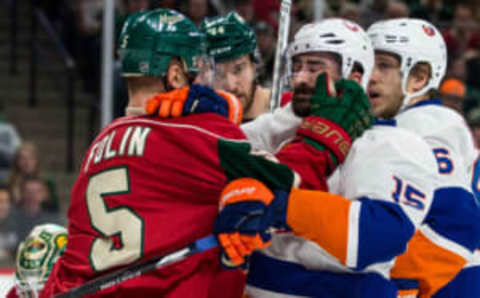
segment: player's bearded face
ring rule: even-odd
[[[255,65],[251,60],[250,55],[245,55],[236,59],[220,63],[215,63],[215,76],[213,82],[214,89],[221,89],[234,94],[240,101],[244,111],[247,111],[250,107],[253,101],[253,93],[255,74]]]
[[[309,53],[295,56],[292,58],[291,73],[291,80],[293,91],[293,96],[292,101],[293,109],[296,115],[302,117],[308,116],[310,112],[310,99],[314,92],[317,76],[323,73],[327,73],[332,79],[336,80],[340,79],[340,64],[333,53]]]
[[[392,118],[397,114],[402,104],[403,98],[404,96],[402,91],[401,82],[400,59],[395,55],[383,52],[375,52],[375,64],[369,83],[368,90],[368,94],[373,110],[374,116],[382,118]]]

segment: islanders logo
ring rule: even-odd
[[[358,26],[357,26],[351,22],[345,21],[343,22],[345,26],[349,29],[354,32],[358,32],[359,29]]]
[[[422,25],[422,27],[425,33],[429,36],[433,36],[435,35],[435,31],[433,27],[432,26]]]

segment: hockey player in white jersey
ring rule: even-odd
[[[347,197],[352,202],[345,225],[341,223],[343,219],[341,210],[331,210],[333,217],[328,228],[335,230],[340,239],[345,239],[345,246],[323,247],[315,239],[287,234],[276,235],[270,248],[251,256],[246,293],[254,297],[397,297],[396,289],[388,281],[390,268],[396,256],[404,251],[406,244],[428,211],[436,181],[435,160],[426,143],[406,130],[392,127],[388,121],[381,121],[355,142],[345,162],[336,170],[334,188],[329,191]],[[304,104],[304,98],[295,93],[312,84],[320,73],[327,72],[334,78],[353,78],[366,87],[372,67],[373,51],[365,32],[356,24],[341,19],[328,19],[322,22],[301,28],[289,48],[288,55],[294,94],[292,104],[278,110],[274,114],[262,116],[242,127],[255,147],[275,151],[284,140],[295,135],[294,123],[302,120],[292,114],[303,116],[301,109]],[[325,53],[338,56],[340,69],[329,68],[326,62],[322,68],[314,69],[296,65],[299,60],[307,61]],[[319,230],[327,227],[321,225],[321,219],[312,218],[311,227]],[[419,154],[410,157],[408,152],[418,150]]]
[[[396,19],[374,23],[368,30],[368,35],[372,40],[375,51],[375,64],[368,90],[369,96],[375,116],[394,120],[397,126],[405,128],[422,137],[431,147],[437,160],[441,186],[435,193],[434,203],[425,222],[410,244],[407,253],[397,259],[391,277],[401,279],[400,286],[409,284],[404,282],[409,279],[418,281],[420,286],[420,297],[430,297],[450,281],[471,258],[471,254],[477,247],[480,234],[480,215],[471,192],[472,169],[476,155],[470,133],[462,117],[452,110],[441,106],[441,101],[435,98],[435,92],[444,76],[447,63],[447,55],[445,43],[439,31],[431,24],[423,20],[411,19]],[[478,286],[476,281],[469,289],[462,289],[452,286],[439,292],[435,297],[480,297],[480,292],[473,292]],[[459,279],[468,278],[473,274],[480,279],[480,270],[468,267],[459,275]]]

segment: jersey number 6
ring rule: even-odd
[[[450,152],[445,148],[434,148],[433,151],[438,164],[439,172],[442,175],[447,175],[451,174],[454,169],[454,166],[452,161],[450,157]]]
[[[94,271],[102,271],[115,266],[124,265],[136,261],[142,257],[143,249],[143,230],[144,226],[143,219],[127,206],[109,208],[105,202],[104,197],[129,194],[130,190],[129,176],[127,167],[117,167],[99,173],[91,177],[88,184],[86,198],[90,222],[93,228],[101,235],[93,240],[90,251],[90,262]]]

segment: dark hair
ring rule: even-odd
[[[352,69],[351,73],[352,72],[358,72],[362,74],[363,76],[364,72],[364,69],[362,65],[358,62],[354,62]]]

